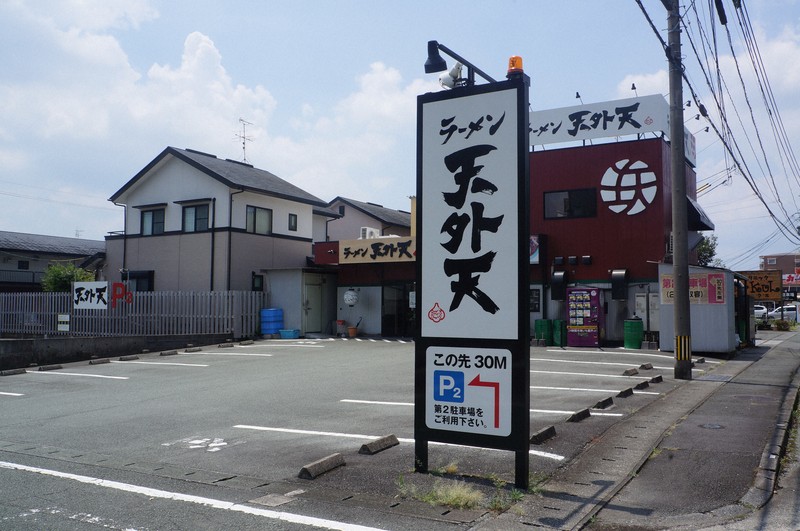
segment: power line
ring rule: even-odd
[[[720,113],[721,127],[716,124],[709,116],[705,108],[700,102],[697,92],[687,74],[684,65],[680,65],[683,79],[690,91],[692,99],[722,142],[724,149],[730,156],[734,164],[748,185],[767,211],[781,234],[788,240],[800,243],[794,227],[790,227],[791,220],[787,214],[785,220],[778,218],[759,190],[753,178],[746,161],[742,155],[741,160],[737,153],[741,156],[741,150],[735,136],[731,134],[728,141],[723,132],[732,130],[728,122],[726,114],[722,112],[723,106],[713,88],[713,84],[706,78],[707,83],[711,88],[711,93],[717,109]],[[640,0],[636,1],[654,33],[661,43],[667,57],[671,61],[671,53],[668,46],[653,23],[652,19]]]

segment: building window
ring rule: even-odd
[[[251,291],[263,292],[264,288],[264,275],[260,275],[253,273],[252,276]]]
[[[596,189],[579,189],[573,190],[550,192],[544,193],[544,219],[577,218],[596,217],[597,212]]]
[[[338,211],[339,215],[344,216],[345,214],[345,205],[341,205],[338,207]]]
[[[19,260],[18,262],[17,269],[20,270],[28,270],[29,268],[29,261],[27,260]]]
[[[765,260],[767,261],[767,265],[776,265],[777,261],[778,260],[774,257],[769,257]]]
[[[148,291],[154,291],[154,271],[150,270],[148,271],[128,271],[124,273],[122,279],[127,285],[127,289],[131,291],[143,292]]]
[[[290,213],[289,215],[288,222],[288,230],[291,231],[297,231],[297,215],[295,214]]]
[[[141,212],[141,234],[145,236],[164,234],[164,227],[165,209],[156,209],[154,210],[146,210]]]
[[[247,206],[246,211],[246,232],[256,234],[268,235],[272,233],[272,210],[253,206]]]
[[[205,204],[201,205],[184,206],[183,211],[183,232],[197,232],[209,230],[209,205]]]

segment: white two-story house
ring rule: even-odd
[[[324,201],[271,173],[248,164],[189,149],[167,148],[110,197],[109,201],[124,208],[124,231],[107,236],[107,275],[110,280],[126,281],[131,289],[142,291],[190,291],[253,290],[267,292],[269,305],[284,308],[287,327],[299,328],[304,332],[322,332],[335,315],[335,279],[309,265],[313,241],[325,241],[327,221],[339,217]]]

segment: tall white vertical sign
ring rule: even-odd
[[[422,283],[425,288],[418,302],[423,337],[479,337],[489,339],[516,339],[518,334],[518,223],[517,88],[511,89],[429,103],[425,108],[422,127],[428,134],[423,137],[421,168],[422,174],[422,217],[424,224]]]

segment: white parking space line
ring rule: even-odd
[[[540,361],[560,363],[573,364],[586,364],[604,366],[618,366],[631,367],[632,363],[616,362],[605,362],[586,360],[565,360],[542,358],[537,358],[536,361]]]
[[[49,371],[30,371],[25,373],[31,375],[48,375],[67,376],[88,377],[105,379],[128,380],[130,377],[115,376],[101,375],[95,374],[77,373],[65,372],[58,370],[53,370]]]
[[[565,415],[572,415],[576,413],[575,411],[557,410],[549,410],[531,409],[530,412],[540,414]],[[598,416],[621,417],[625,415],[622,413],[610,413],[602,412],[591,408],[590,413],[593,416]]]
[[[544,390],[564,391],[575,392],[586,392],[609,393],[618,393],[622,390],[601,389],[583,388],[555,387],[542,386],[530,386],[531,389]],[[634,394],[655,395],[659,395],[662,393],[654,392],[648,392],[635,390]]]
[[[380,405],[401,406],[410,407],[414,405],[413,403],[391,402],[369,401],[363,400],[343,399],[339,402],[351,403],[370,404]],[[531,409],[530,412],[534,413],[545,414],[571,415],[577,412],[573,411],[549,410]],[[623,414],[593,412],[592,415],[609,416],[623,416]],[[616,393],[617,391],[606,391]],[[648,393],[651,394],[659,394],[657,393]]]
[[[560,353],[572,353],[587,354],[601,353],[605,355],[624,356],[649,357],[658,358],[665,361],[670,360],[674,360],[674,357],[671,353],[655,354],[643,352],[616,350],[605,350],[601,351],[585,350],[549,349],[547,349],[547,352]],[[710,360],[706,358],[706,363],[713,364],[719,364],[723,362],[714,360]],[[531,357],[531,362],[536,360],[539,358]]]
[[[266,347],[270,348],[279,347],[304,348],[324,348],[324,345],[303,343],[287,343],[271,342],[265,345],[237,346],[234,348],[243,348]],[[225,353],[231,355],[234,353]]]
[[[26,472],[64,479],[144,496],[151,498],[156,498],[196,504],[214,508],[263,517],[270,519],[323,528],[346,531],[378,531],[378,529],[365,526],[277,511],[257,508],[232,502],[168,491],[75,474],[65,473],[58,471],[0,461],[0,468]]]
[[[375,440],[381,438],[381,436],[318,431],[294,429],[247,425],[236,425],[232,428],[272,432],[306,435],[361,439]],[[529,454],[550,459],[559,460],[564,460],[563,456],[555,454],[533,450],[529,450]],[[430,444],[448,446],[470,448],[477,448],[481,450],[496,451],[503,451],[491,448],[482,448],[430,441]],[[416,441],[412,438],[398,438],[398,442],[412,444]]]
[[[334,432],[330,432],[306,430],[287,428],[280,428],[249,425],[236,425],[232,428],[260,431],[265,431],[283,433],[306,435],[326,436],[333,437],[374,440],[380,438],[380,436],[357,434],[353,434]]]
[[[605,362],[586,360],[565,360],[541,358],[536,358],[535,361],[540,361],[571,364],[585,364],[603,366],[619,366],[630,367],[636,363],[612,362]],[[653,369],[662,370],[672,370],[674,367],[653,366]]]
[[[650,380],[652,376],[632,376],[618,375],[604,374],[584,373],[549,371],[530,370],[531,373],[540,374],[548,374],[565,375],[586,377],[607,378],[618,378],[638,380]]]
[[[24,394],[7,392],[0,392],[0,395],[6,396],[19,397],[24,396]]]
[[[167,362],[157,362],[135,361],[125,361],[111,360],[111,363],[119,363],[124,365],[131,364],[159,365],[175,366],[196,367],[210,367],[206,364],[191,364],[187,363]]]
[[[370,404],[380,405],[403,406],[413,406],[415,403],[394,402],[376,401],[363,400],[347,399],[343,399],[339,402],[351,403]]]
[[[185,353],[181,353],[182,357],[184,355],[188,356],[193,355],[222,356],[235,357],[273,357],[273,354],[261,353],[228,352],[187,352]]]

